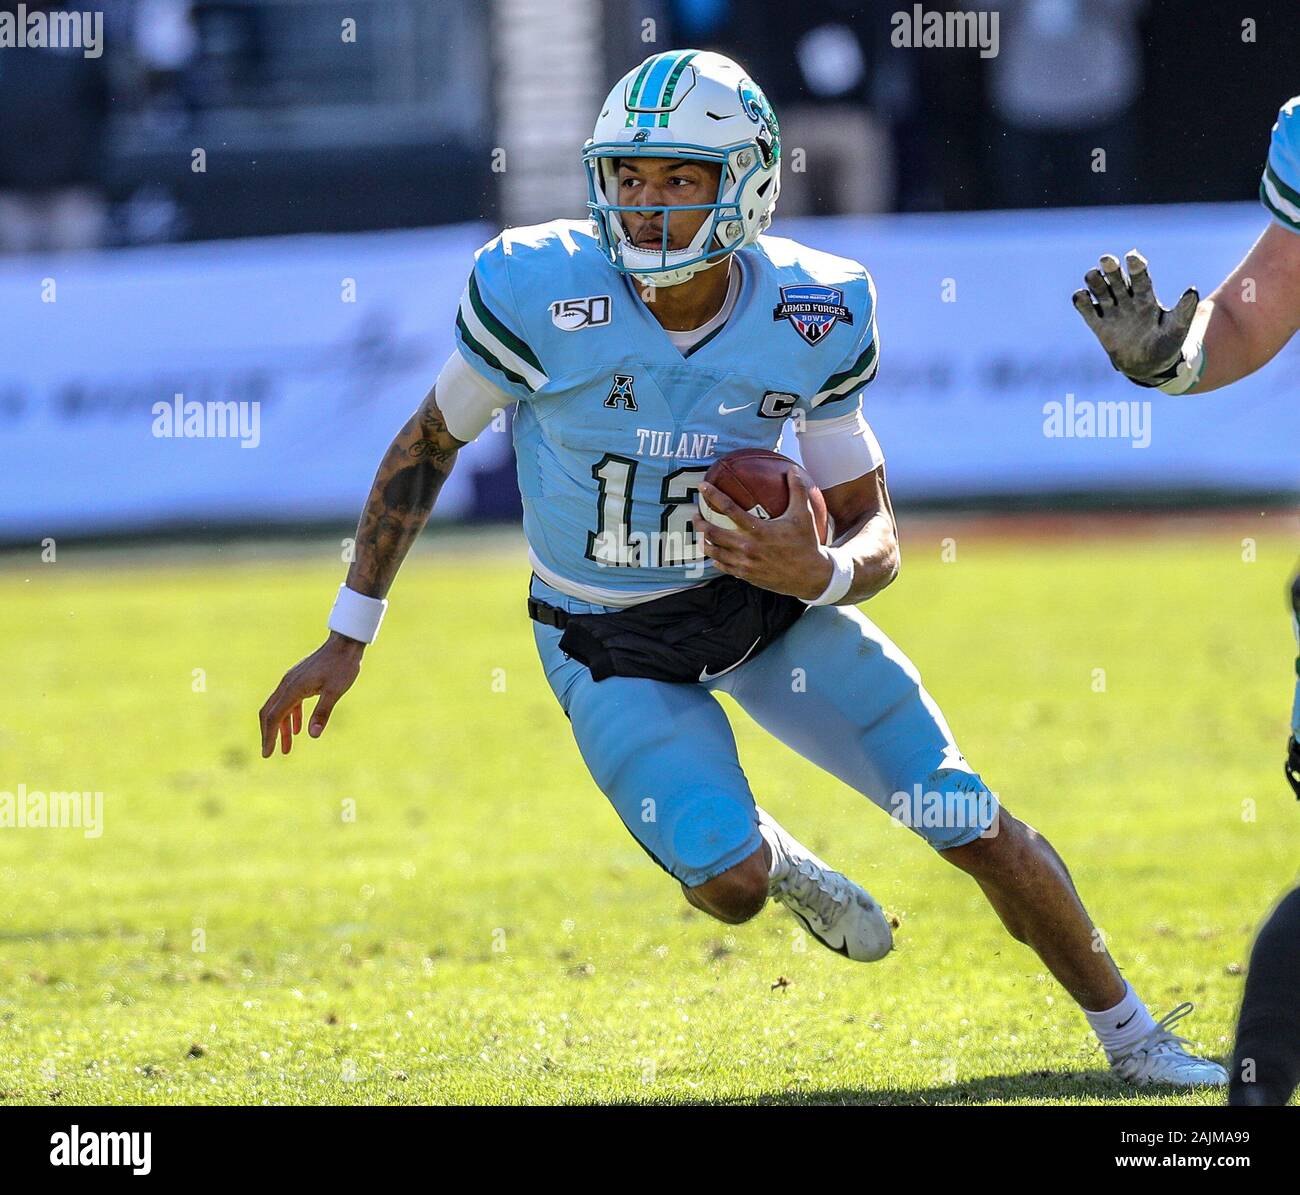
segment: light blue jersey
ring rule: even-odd
[[[1300,232],[1300,96],[1291,99],[1282,107],[1277,121],[1273,127],[1267,163],[1260,185],[1260,198],[1275,219],[1292,231]]]
[[[692,521],[699,481],[712,461],[735,448],[775,448],[788,421],[800,426],[853,414],[878,365],[874,288],[863,266],[780,238],[764,237],[735,254],[742,284],[727,322],[685,352],[678,349],[625,277],[611,267],[586,223],[561,221],[508,231],[480,251],[457,316],[457,349],[471,368],[516,402],[513,436],[534,573],[531,596],[571,614],[598,614],[719,575],[699,550]],[[859,791],[941,851],[962,846],[996,827],[997,800],[967,763],[911,663],[857,608],[832,606],[812,608],[763,652],[705,685],[616,676],[596,681],[587,667],[561,650],[559,628],[535,621],[534,633],[546,676],[568,719],[585,764],[637,841],[661,866],[689,887],[714,878],[760,849],[755,801],[715,691],[729,692],[767,731]]]
[[[676,348],[628,279],[611,268],[588,222],[558,221],[507,231],[480,250],[456,320],[458,350],[473,369],[516,399],[514,439],[526,535],[538,575],[617,606],[719,575],[700,549],[693,522],[699,482],[712,461],[737,448],[775,448],[788,419],[808,423],[853,413],[878,364],[874,287],[861,264],[767,236],[735,254],[742,280],[735,307],[725,324],[685,353]]]

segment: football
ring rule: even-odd
[[[751,448],[731,452],[718,459],[706,472],[704,480],[716,487],[751,514],[764,519],[780,517],[786,511],[789,499],[788,473],[792,470],[800,474],[808,488],[819,542],[827,544],[831,535],[830,522],[823,494],[799,463],[775,451]],[[706,519],[718,526],[734,528],[734,521],[714,509],[701,498],[701,507]]]

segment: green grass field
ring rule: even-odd
[[[286,667],[315,646],[341,569],[335,544],[285,557],[231,550],[80,552],[0,557],[0,790],[102,790],[103,836],[68,829],[0,828],[0,1097],[11,1103],[399,1103],[502,1102],[1200,1103],[1218,1099],[1133,1091],[1112,1081],[1081,1017],[1027,950],[1008,939],[972,884],[864,800],[764,736],[732,705],[743,761],[760,798],[793,833],[861,881],[902,919],[897,952],[876,966],[853,965],[806,940],[779,907],[734,930],[694,912],[628,836],[587,775],[539,668],[523,606],[528,567],[513,536],[430,535],[400,576],[384,634],[324,738],[264,762],[258,753],[257,710]],[[971,759],[1008,806],[1054,840],[1122,966],[1157,1015],[1186,998],[1198,1004],[1187,1033],[1211,1056],[1227,1055],[1250,942],[1256,924],[1295,875],[1300,817],[1280,775],[1294,654],[1282,593],[1294,561],[1292,528],[1244,515],[1183,535],[993,539],[927,523],[905,532],[903,575],[868,611],[913,656]],[[945,535],[957,536],[957,561],[939,559]],[[1258,559],[1242,561],[1244,536],[1258,539]]]

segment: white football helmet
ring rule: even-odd
[[[716,53],[682,49],[653,55],[622,78],[610,92],[583,153],[589,184],[589,206],[605,253],[615,268],[655,286],[676,286],[754,240],[770,225],[780,183],[780,147],[778,121],[762,90],[734,61]],[[718,194],[713,204],[649,207],[617,204],[617,160],[633,156],[712,162],[721,166]],[[665,223],[661,249],[638,248],[628,239],[621,212],[661,212]],[[669,221],[675,211],[710,211],[688,248],[669,250]]]

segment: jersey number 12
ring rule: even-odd
[[[663,478],[660,499],[663,508],[657,533],[633,532],[631,527],[632,493],[638,461],[607,453],[591,470],[599,486],[596,529],[588,532],[586,556],[602,565],[616,567],[678,567],[703,560],[704,556],[693,522],[699,484],[708,469],[699,467],[678,469]]]

